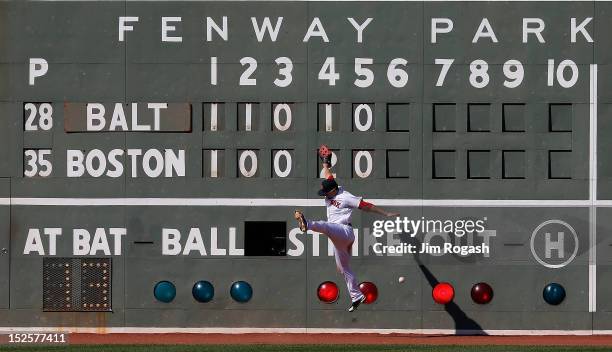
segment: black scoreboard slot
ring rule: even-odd
[[[286,222],[280,221],[247,221],[245,224],[245,256],[286,256],[287,228]]]

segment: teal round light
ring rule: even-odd
[[[212,284],[207,281],[203,280],[195,283],[192,289],[192,294],[195,300],[202,303],[210,302],[214,296],[214,288]]]
[[[251,299],[253,294],[253,290],[250,284],[244,281],[238,281],[233,283],[230,290],[230,294],[233,299],[238,302],[242,303],[246,303]]]
[[[563,286],[557,283],[551,283],[546,285],[543,291],[543,297],[546,302],[551,305],[558,305],[562,303],[566,296],[566,292]]]
[[[155,285],[154,290],[154,296],[158,301],[166,303],[170,303],[175,298],[176,294],[176,288],[174,284],[168,281],[160,281]]]

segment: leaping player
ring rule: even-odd
[[[331,171],[331,151],[323,144],[319,149],[319,155],[321,159],[325,178],[321,184],[321,188],[318,192],[319,196],[324,196],[327,210],[327,221],[317,221],[307,220],[301,211],[295,210],[294,215],[302,232],[310,230],[324,234],[333,242],[336,263],[338,271],[343,275],[346,282],[352,303],[348,311],[353,312],[366,298],[358,287],[358,282],[349,265],[352,245],[355,239],[351,221],[351,216],[353,209],[357,208],[364,211],[376,213],[388,217],[398,216],[399,214],[387,212],[380,208],[352,194],[338,186]]]

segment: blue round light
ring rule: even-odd
[[[157,300],[166,303],[171,302],[175,298],[176,294],[176,288],[174,284],[168,281],[160,281],[155,285],[154,290],[154,295]]]
[[[253,292],[252,288],[250,284],[244,281],[238,281],[233,283],[230,290],[230,294],[233,299],[238,302],[243,303],[248,302],[252,297]]]
[[[563,286],[557,283],[551,283],[546,285],[543,292],[543,297],[546,302],[551,305],[558,305],[564,300],[566,296],[566,292]]]
[[[214,296],[214,287],[210,282],[202,280],[195,283],[192,289],[192,294],[195,300],[199,302],[204,303],[208,302],[212,300]]]

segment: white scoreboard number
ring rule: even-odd
[[[53,107],[51,103],[33,103],[29,102],[24,104],[24,131],[50,131],[53,126]],[[52,153],[51,149],[24,149],[23,156],[23,175],[28,178],[33,177],[47,177],[51,176],[53,168],[52,167],[51,157]]]
[[[554,86],[555,80],[563,88],[571,88],[576,84],[579,74],[578,65],[572,60],[566,59],[555,65],[555,59],[548,59],[547,72],[547,86]],[[404,88],[409,82],[409,75],[407,69],[408,61],[403,58],[394,58],[387,64],[387,81],[393,88]],[[360,88],[368,88],[372,86],[376,78],[374,72],[369,66],[374,65],[374,58],[354,58],[354,69],[355,77],[353,81],[354,86]],[[487,87],[490,83],[489,68],[489,63],[482,59],[477,59],[470,62],[468,71],[466,72],[468,81],[472,87],[479,89]],[[521,85],[525,77],[524,65],[519,60],[510,59],[501,64],[504,77],[503,86],[507,88],[516,88]],[[292,74],[293,62],[289,57],[280,57],[274,60],[278,68],[278,75],[273,81],[274,85],[281,88],[289,87],[294,82]],[[342,78],[340,74],[336,69],[336,57],[326,57],[318,72],[317,79],[326,83],[331,87],[337,86],[337,82]],[[258,61],[252,57],[243,57],[240,62],[244,69],[238,82],[239,86],[257,86],[257,80],[254,76],[258,67]],[[437,87],[444,87],[447,75],[453,67],[456,59],[440,58],[434,60],[435,65],[441,66],[435,85]],[[219,75],[217,61],[214,56],[211,60],[211,85],[217,85]]]
[[[25,103],[24,106],[25,121],[24,126],[25,131],[36,131],[41,130],[46,131],[50,130],[53,126],[53,106],[49,103],[42,103],[38,105],[31,103]]]
[[[555,77],[561,88],[571,88],[577,83],[579,72],[578,67],[574,61],[570,60],[564,60],[558,64],[555,72],[555,61],[549,58],[547,68],[547,86],[554,86]],[[490,81],[488,72],[489,66],[485,60],[478,59],[471,62],[469,66],[469,83],[475,88],[481,89],[487,87]],[[521,62],[514,59],[506,61],[503,65],[503,73],[506,79],[504,80],[503,85],[508,88],[516,88],[520,86],[525,76],[524,72],[524,68]],[[442,66],[436,83],[436,87],[443,87],[446,77],[454,62],[454,59],[436,59],[434,64]],[[571,70],[569,79],[565,79],[565,73],[568,68]]]
[[[404,88],[408,83],[409,77],[406,68],[408,61],[402,58],[395,58],[388,63],[387,72],[387,79],[390,85],[396,88]],[[356,77],[353,83],[356,87],[363,88],[368,88],[373,84],[375,79],[373,70],[367,67],[374,64],[374,58],[354,58],[354,70]],[[274,60],[278,67],[278,75],[273,82],[275,86],[282,88],[290,86],[293,81],[292,71],[293,69],[293,63],[291,59],[287,57],[280,57]],[[258,63],[256,59],[252,57],[242,57],[240,63],[244,69],[241,74],[238,82],[240,86],[257,86],[257,79],[253,77],[256,72],[258,67]],[[336,62],[335,57],[327,57],[321,66],[317,76],[319,80],[327,82],[329,86],[335,86],[337,81],[341,79],[340,74],[336,70]],[[219,77],[217,57],[212,57],[210,65],[211,71],[211,85],[217,85]]]
[[[42,177],[47,177],[51,175],[52,171],[52,165],[50,160],[51,154],[51,149],[25,149],[24,152],[24,176],[29,177],[33,177],[37,176]]]

